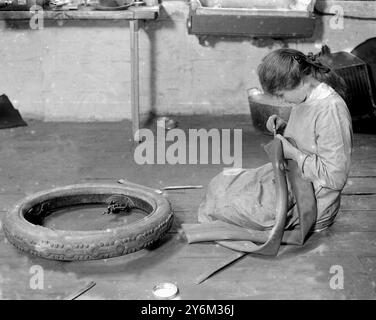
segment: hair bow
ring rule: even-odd
[[[294,55],[293,58],[300,64],[307,63],[319,69],[323,70],[324,73],[327,73],[331,71],[331,70],[329,67],[325,66],[319,61],[318,61],[316,56],[311,52],[309,52],[306,56],[302,55]]]

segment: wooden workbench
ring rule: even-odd
[[[138,133],[139,127],[139,43],[139,20],[155,20],[159,15],[160,9],[160,5],[155,6],[147,6],[131,7],[127,10],[115,11],[103,11],[95,10],[94,8],[81,6],[78,10],[54,10],[47,8],[43,9],[43,12],[29,11],[0,11],[0,20],[29,20],[36,14],[43,14],[43,18],[46,20],[129,20],[130,24],[130,41],[131,63],[131,102],[132,108],[131,112],[132,116],[132,134],[135,141],[139,142],[139,137]]]

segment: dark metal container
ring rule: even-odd
[[[353,121],[357,121],[357,120],[373,114],[376,110],[376,105],[374,99],[370,77],[369,70],[365,62],[351,53],[343,52],[337,52],[325,56],[325,61],[337,74],[343,78],[347,86],[347,92],[346,101],[353,120]]]
[[[280,99],[262,93],[258,88],[252,88],[247,90],[252,122],[255,128],[265,133],[269,133],[266,128],[266,123],[268,119],[271,115],[275,114],[279,116],[287,122],[289,118],[292,106],[292,105],[287,103]]]

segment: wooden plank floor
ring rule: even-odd
[[[61,299],[75,291],[89,281],[94,281],[98,284],[79,299],[153,299],[151,288],[160,281],[171,281],[179,284],[180,299],[376,299],[376,196],[372,193],[376,192],[376,136],[356,134],[352,171],[342,199],[341,211],[334,226],[330,229],[312,236],[304,247],[283,247],[276,258],[247,256],[199,286],[194,284],[195,279],[205,270],[209,270],[234,254],[230,251],[215,244],[200,244],[188,245],[179,230],[181,222],[197,222],[197,209],[205,193],[205,189],[168,192],[167,196],[174,208],[176,217],[173,227],[167,237],[155,248],[112,259],[83,262],[57,262],[30,256],[19,252],[10,245],[0,230],[0,299]],[[83,182],[115,182],[121,178],[152,187],[161,187],[171,185],[202,184],[205,188],[212,177],[223,169],[224,165],[137,165],[134,161],[129,122],[113,123],[47,123],[29,120],[29,127],[0,130],[0,220],[14,204],[28,194],[53,187]],[[247,116],[224,117],[177,117],[180,128],[243,128],[243,167],[256,167],[265,163],[268,159],[261,146],[269,141],[271,137],[255,132]],[[330,268],[337,265],[342,266],[344,271],[344,288],[340,290],[331,290],[329,283],[332,276]],[[44,271],[44,290],[30,288],[31,266],[40,265]]]

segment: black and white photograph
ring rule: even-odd
[[[204,318],[236,319],[251,306],[240,301],[376,300],[376,0],[356,1],[338,0],[0,0],[0,300],[105,300],[131,302],[126,307],[135,319]]]

